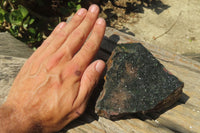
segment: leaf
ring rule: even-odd
[[[69,2],[67,3],[68,7],[71,7],[71,2]]]
[[[38,42],[42,40],[42,35],[43,34],[39,33],[37,35],[37,40]]]
[[[19,30],[17,26],[16,25],[12,25],[10,29],[9,30],[12,35],[16,37],[18,36]]]
[[[2,9],[0,7],[0,23],[2,23],[4,21],[5,17],[4,16],[6,12]]]
[[[23,18],[24,19],[28,14],[29,13],[27,9],[21,5],[20,6],[19,4],[18,9],[21,13]]]
[[[23,24],[23,28],[26,29],[27,28],[30,21],[30,16],[29,16],[24,20]]]
[[[0,9],[0,14],[5,15],[6,11],[1,8]]]
[[[19,10],[15,10],[9,14],[9,20],[11,23],[12,24],[20,26],[22,24],[23,18],[23,17],[20,11]]]
[[[30,25],[34,23],[35,19],[34,19],[29,16],[24,20],[23,25],[24,30],[25,29]]]
[[[31,18],[29,22],[29,25],[33,24],[35,20],[34,18]]]
[[[77,12],[81,7],[81,5],[79,3],[76,7]]]
[[[36,34],[36,30],[35,29],[30,27],[29,29],[28,27],[28,31],[31,35],[35,35]]]

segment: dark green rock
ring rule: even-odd
[[[142,112],[144,113],[154,111],[161,111],[165,109],[173,104],[178,100],[181,95],[183,86],[183,82],[179,81],[177,77],[176,77],[166,70],[166,68],[145,48],[139,43],[135,43],[133,44],[121,44],[116,47],[113,52],[107,63],[107,70],[105,78],[105,82],[103,90],[100,96],[97,101],[95,109],[97,114],[105,117],[110,119],[115,118],[122,115],[130,113]]]

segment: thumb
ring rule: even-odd
[[[86,106],[88,100],[91,94],[93,89],[98,82],[101,75],[105,67],[105,62],[101,60],[98,60],[94,62],[87,67],[82,76],[79,90],[77,97],[74,104],[75,108],[79,108],[81,106]],[[83,113],[83,112],[85,108],[84,108],[79,112],[82,113]],[[84,104],[86,105],[83,105]]]

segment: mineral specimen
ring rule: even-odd
[[[165,109],[175,103],[180,97],[182,93],[183,83],[176,77],[166,70],[166,69],[148,50],[139,43],[134,43],[132,44],[121,44],[116,47],[113,52],[107,63],[107,69],[104,86],[100,96],[97,101],[95,109],[97,114],[105,117],[111,119],[116,118],[125,114],[140,112],[144,113],[154,111],[161,111]]]

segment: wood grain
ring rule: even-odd
[[[154,56],[171,72],[179,78],[185,85],[183,89],[183,94],[180,100],[173,106],[161,113],[148,114],[144,115],[131,115],[124,119],[116,121],[111,121],[107,119],[100,117],[95,117],[88,112],[84,112],[86,113],[78,119],[72,122],[63,129],[60,133],[125,133],[158,133],[156,132],[165,133],[181,132],[190,133],[196,133],[200,131],[200,67],[200,63],[185,57],[164,50],[151,44],[146,43],[138,40],[132,36],[122,33],[116,30],[111,28],[107,28],[106,33],[99,52],[96,58],[100,58],[106,61],[116,44],[124,43],[128,43],[141,42],[147,49],[151,51]],[[0,105],[5,100],[6,96],[11,85],[17,73],[25,61],[24,57],[22,57],[6,54],[0,54]],[[0,45],[1,46],[1,40]]]

